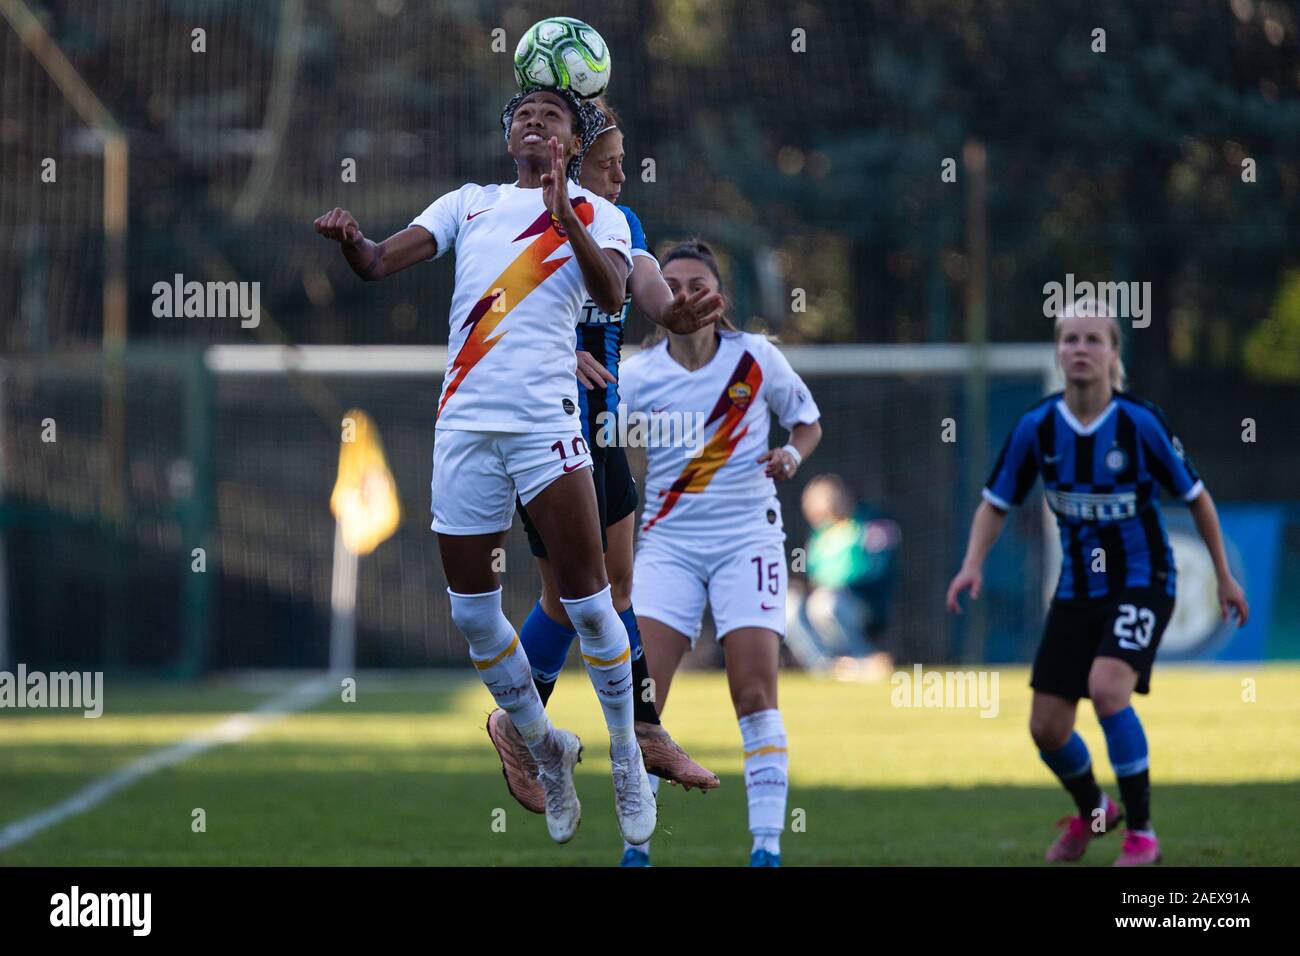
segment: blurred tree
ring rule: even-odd
[[[571,0],[565,11],[600,28],[614,54],[611,96],[627,120],[625,201],[638,210],[653,243],[697,232],[727,247],[740,315],[757,315],[802,341],[953,340],[960,336],[965,263],[961,145],[969,137],[986,143],[989,158],[990,334],[993,340],[1043,339],[1042,285],[1066,275],[1153,282],[1153,326],[1129,337],[1135,377],[1155,389],[1171,363],[1235,362],[1300,248],[1300,27],[1294,6],[1259,0],[1172,0],[1069,2],[934,0]],[[442,192],[466,181],[508,181],[512,172],[496,120],[513,87],[510,53],[524,27],[555,10],[543,0],[463,0],[438,5],[402,0],[334,0],[310,5],[284,147],[254,222],[236,224],[229,214],[267,141],[269,93],[277,70],[281,6],[250,0],[140,0],[129,5],[65,0],[42,11],[55,36],[131,134],[131,336],[245,338],[236,326],[155,321],[145,306],[152,283],[180,271],[205,279],[204,262],[224,261],[242,277],[262,280],[264,304],[294,341],[445,342],[450,269],[418,269],[373,289],[356,284],[333,249],[311,235],[310,218],[337,204],[352,208],[370,235],[396,231]],[[67,140],[57,116],[39,141],[29,135],[44,119],[6,82],[4,144],[33,140],[24,168]],[[37,221],[39,191],[11,189],[0,198],[7,225]],[[190,51],[190,30],[208,29],[207,53]],[[790,288],[807,292],[808,312],[790,313]],[[342,159],[356,159],[357,182],[340,181]],[[10,276],[23,274],[18,248],[5,260]],[[1094,51],[1097,28],[1105,29],[1106,52]],[[956,182],[941,177],[950,157]]]
[[[1300,383],[1300,270],[1290,270],[1283,277],[1279,292],[1267,318],[1253,329],[1246,339],[1244,351],[1245,362],[1249,371],[1261,380]]]

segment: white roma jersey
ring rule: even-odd
[[[648,464],[641,530],[644,541],[662,536],[709,539],[749,532],[760,537],[766,529],[781,535],[775,510],[775,483],[763,473],[767,463],[756,460],[769,448],[770,415],[775,413],[783,428],[818,421],[820,414],[810,392],[782,354],[764,335],[719,330],[718,350],[708,364],[692,373],[669,356],[667,339],[625,361],[620,378],[620,395],[628,411],[649,415],[646,440]],[[689,445],[681,441],[661,442],[662,437],[685,434],[684,412],[704,427]]]
[[[566,237],[557,230],[544,203],[542,188],[524,189],[515,184],[489,185],[468,184],[437,199],[410,224],[426,229],[437,242],[437,256],[455,248],[455,285],[451,303],[448,359],[437,414],[437,429],[526,433],[579,427],[576,385],[575,317],[587,294],[581,268]],[[598,246],[622,253],[631,269],[629,224],[621,211],[603,198],[569,182],[569,199]]]

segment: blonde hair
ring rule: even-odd
[[[1069,318],[1082,317],[1091,317],[1106,318],[1112,346],[1116,354],[1116,360],[1110,369],[1110,384],[1113,391],[1124,391],[1127,386],[1126,372],[1121,355],[1122,343],[1122,333],[1118,320],[1092,297],[1084,297],[1074,302],[1068,302],[1060,309],[1055,320],[1053,342],[1059,344],[1063,321]]]
[[[604,121],[597,135],[598,136],[612,129],[622,131],[623,127],[622,119],[616,110],[602,96],[590,102],[604,114]]]

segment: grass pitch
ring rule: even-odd
[[[491,699],[470,673],[360,677],[354,704],[333,695],[250,735],[144,777],[86,812],[75,815],[0,853],[0,865],[612,865],[620,857],[603,722],[585,673],[570,667],[551,702],[554,721],[581,734],[587,749],[577,777],[584,818],[575,840],[562,847],[549,842],[543,818],[526,812],[509,797],[483,726]],[[1029,700],[1025,668],[1000,670],[998,714],[985,719],[975,710],[894,707],[891,684],[843,684],[784,672],[780,698],[791,748],[790,820],[783,842],[784,865],[1039,865],[1057,819],[1073,805],[1037,757],[1026,730]],[[1137,702],[1152,750],[1153,818],[1169,865],[1293,865],[1300,862],[1293,821],[1300,802],[1300,665],[1235,668],[1157,667],[1153,694]],[[54,711],[0,711],[0,829],[59,803],[117,768],[268,700],[290,684],[288,676],[279,685],[226,681],[189,685],[107,683],[101,719]],[[740,740],[722,674],[690,672],[675,680],[664,724],[694,756],[721,776],[722,788],[704,796],[664,785],[652,858],[656,866],[746,864],[749,847]],[[1085,701],[1079,724],[1104,787],[1118,797],[1098,722]],[[1117,835],[1094,843],[1082,865],[1109,865],[1119,851]],[[195,808],[206,813],[206,832],[192,832]]]

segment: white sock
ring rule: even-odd
[[[534,683],[526,654],[514,630],[501,610],[501,589],[484,594],[464,595],[449,590],[453,621],[469,643],[469,655],[478,675],[501,708],[508,713],[534,757],[541,760],[540,751],[548,741],[551,726]]]
[[[581,654],[604,713],[611,740],[611,753],[623,758],[637,746],[635,739],[629,640],[626,628],[614,609],[607,585],[602,591],[582,599],[560,599],[579,637]]]
[[[634,849],[649,854],[650,850],[650,840],[644,843],[638,844],[630,844],[624,841],[624,849]],[[647,774],[648,779],[653,793],[657,796],[660,783],[660,778],[652,774]]]
[[[744,765],[749,815],[749,829],[754,839],[753,848],[779,854],[779,839],[783,829],[788,790],[788,755],[786,734],[780,712],[774,708],[747,715],[738,719],[744,750]]]

